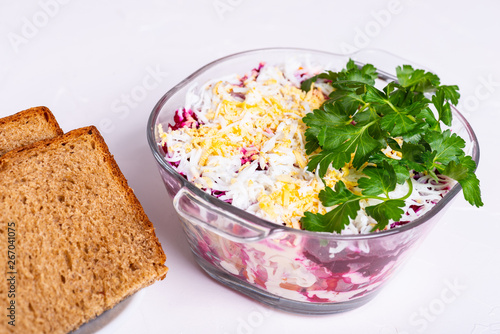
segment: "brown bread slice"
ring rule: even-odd
[[[17,113],[8,117],[0,118],[0,156],[9,151],[16,148],[31,144],[37,141],[54,137],[63,133],[51,111],[45,107],[35,107]]]
[[[75,130],[53,139],[40,141],[32,145],[10,151],[0,158],[0,271],[3,282],[0,286],[0,305],[6,315],[10,301],[15,299],[15,328],[8,325],[9,318],[4,315],[0,325],[0,332],[31,333],[67,333],[112,307],[126,297],[157,280],[164,278],[168,269],[164,265],[166,257],[156,236],[152,225],[109,151],[103,139],[96,128],[92,126]],[[15,244],[15,298],[9,298],[9,285],[4,277],[10,277],[7,257],[9,244]],[[8,234],[15,235],[15,242],[9,242]],[[9,223],[13,226],[9,231]]]

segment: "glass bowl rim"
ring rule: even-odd
[[[335,57],[355,57],[357,53],[374,51],[388,54],[401,60],[405,60],[384,50],[370,49],[365,49],[349,54],[342,54],[306,48],[282,47],[274,47],[270,48],[260,48],[237,52],[216,59],[197,69],[165,93],[153,107],[147,122],[147,138],[149,146],[159,166],[177,179],[181,185],[189,190],[194,194],[210,204],[220,209],[254,224],[269,230],[267,236],[277,233],[296,233],[303,236],[327,239],[352,241],[379,238],[401,233],[415,228],[429,221],[441,211],[462,189],[458,182],[445,194],[443,198],[426,213],[410,222],[401,226],[382,231],[366,233],[342,235],[328,232],[316,232],[298,229],[280,225],[259,217],[216,198],[198,188],[183,177],[168,163],[164,159],[154,135],[157,127],[157,121],[163,107],[170,98],[200,75],[221,63],[237,58],[254,54],[256,55],[268,52],[312,53]],[[474,131],[468,122],[455,106],[451,106],[453,113],[453,117],[457,117],[465,128],[473,144],[471,155],[478,167],[480,152],[478,141]],[[388,79],[396,80],[395,75],[377,69],[378,73]],[[355,63],[362,65],[366,63],[357,62],[354,58]]]

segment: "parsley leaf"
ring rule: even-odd
[[[396,68],[396,72],[398,80],[402,87],[406,88],[410,88],[414,91],[420,92],[424,92],[431,91],[441,83],[439,77],[432,73],[419,69],[413,69],[413,67],[409,65],[404,65]]]
[[[358,199],[360,197],[348,190],[343,181],[341,181],[336,183],[334,190],[329,187],[327,187],[318,194],[319,198],[325,206],[329,207],[354,200]]]
[[[313,214],[310,212],[305,212],[305,216],[301,220],[302,227],[306,230],[320,232],[333,232],[340,233],[349,222],[349,218],[353,219],[355,218],[360,207],[358,201],[353,201],[349,202],[346,202],[338,206],[334,209],[323,215],[319,214]]]
[[[368,215],[374,218],[377,222],[373,229],[376,230],[383,230],[387,225],[390,219],[396,221],[400,219],[404,212],[401,208],[405,206],[404,200],[398,199],[390,199],[379,204],[372,206],[366,207],[365,209]]]
[[[463,189],[465,199],[472,205],[474,205],[478,207],[483,205],[481,198],[480,193],[474,190],[479,188],[479,181],[477,177],[474,172],[476,168],[476,164],[470,156],[465,156],[460,159],[459,163],[455,163],[455,161],[451,161],[443,172],[443,174],[448,176],[458,181]]]
[[[324,126],[318,135],[318,140],[321,146],[326,150],[332,151],[335,150],[343,157],[343,163],[335,168],[340,168],[351,160],[351,154],[355,153],[352,163],[357,169],[362,166],[371,153],[381,146],[379,142],[371,136],[368,130],[372,123],[366,124],[359,124],[333,128]]]
[[[340,181],[335,184],[335,190],[327,187],[319,193],[319,197],[325,207],[335,207],[330,211],[325,214],[306,212],[301,220],[302,229],[319,232],[333,232],[340,233],[350,221],[356,217],[360,208],[360,200],[375,198],[383,201],[379,204],[370,206],[365,208],[366,212],[375,219],[377,223],[374,229],[383,229],[388,224],[389,219],[398,220],[404,212],[401,208],[405,206],[404,200],[375,197],[366,195],[356,195],[347,189],[343,181]],[[379,176],[375,170],[372,176],[374,183],[386,178],[384,176]],[[389,179],[384,181],[392,183]]]
[[[340,233],[345,226],[349,223],[349,218],[354,219],[356,216],[359,209],[360,209],[358,197],[347,189],[342,181],[336,183],[335,187],[335,191],[328,187],[320,192],[319,195],[320,199],[329,206],[340,204],[339,205],[325,214],[314,214],[310,212],[306,212],[304,217],[301,220],[302,227],[307,230],[321,232],[335,232]]]
[[[311,113],[307,114],[303,119],[304,123],[306,123],[309,127],[308,132],[322,127],[333,127],[344,126],[350,124],[351,122],[350,116],[342,106],[338,104],[329,103],[325,103],[322,107],[322,109],[316,109]]]
[[[373,228],[383,230],[391,220],[396,221],[402,217],[405,200],[413,191],[411,177],[413,172],[428,173],[438,180],[438,174],[443,174],[456,180],[462,186],[465,198],[473,205],[482,206],[478,179],[474,173],[476,165],[472,158],[464,154],[465,140],[449,130],[441,131],[441,123],[450,127],[452,120],[452,106],[457,104],[460,96],[457,85],[441,85],[438,75],[405,64],[396,68],[397,81],[390,82],[381,90],[374,86],[378,75],[376,68],[369,64],[360,67],[350,59],[344,69],[338,72],[327,71],[304,81],[300,87],[304,90],[310,90],[313,83],[319,80],[331,84],[333,91],[321,107],[306,115],[303,120],[306,125],[306,153],[311,156],[307,166],[310,171],[317,170],[320,177],[324,177],[330,168],[340,169],[347,164],[363,172],[364,176],[359,179],[356,194],[341,181],[336,182],[334,189],[327,187],[318,194],[323,206],[332,209],[325,214],[306,212],[301,220],[302,226],[305,230],[335,232],[340,233],[360,209],[360,200],[377,199],[379,203],[365,208],[366,213],[378,222]],[[394,200],[389,195],[397,185],[406,183],[410,186],[407,195]],[[386,156],[381,150],[388,147],[400,155],[398,159]]]
[[[381,194],[385,194],[388,198],[390,192],[395,189],[397,179],[396,174],[393,167],[388,162],[384,160],[379,166],[375,167],[368,167],[363,170],[363,172],[367,177],[360,178],[358,182],[358,186],[363,189],[363,195],[371,195],[376,196]]]
[[[311,158],[308,164],[308,170],[312,171],[319,167],[319,176],[322,177],[325,175],[330,165],[337,169],[344,167],[345,163],[350,160],[350,155],[345,152],[333,150],[331,151],[326,150],[322,150],[321,152]]]
[[[462,150],[465,146],[465,141],[455,133],[452,134],[450,130],[447,130],[441,133],[434,131],[430,132],[425,135],[424,139],[430,146],[431,150],[423,153],[426,160],[426,165],[429,171],[431,171],[435,168],[441,173],[451,161],[457,162],[460,157],[464,155]]]
[[[450,101],[455,104],[457,103],[460,96],[457,86],[441,86],[436,89],[436,93],[432,98],[432,102],[437,111],[439,116],[439,120],[443,122],[446,126],[451,126],[452,115]]]
[[[409,179],[410,175],[410,171],[415,169],[410,166],[411,162],[404,160],[405,159],[398,160],[390,158],[381,152],[377,152],[370,158],[370,162],[378,165],[384,162],[386,162],[391,165],[394,170],[395,177],[398,184],[402,184]]]

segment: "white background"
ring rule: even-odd
[[[45,105],[52,110],[64,131],[92,124],[100,129],[110,149],[153,223],[166,254],[169,271],[166,279],[145,289],[120,310],[102,317],[81,329],[82,333],[289,333],[500,333],[500,242],[500,223],[498,166],[500,107],[500,49],[498,41],[500,30],[500,2],[493,0],[459,1],[407,0],[359,1],[269,1],[257,0],[141,1],[51,0],[29,1],[0,0],[0,118],[34,106]],[[269,309],[213,281],[194,262],[149,150],[146,139],[146,121],[156,101],[169,89],[200,66],[219,57],[244,50],[277,46],[301,47],[343,53],[365,48],[379,48],[426,66],[439,75],[443,83],[460,85],[462,96],[460,107],[477,133],[481,148],[481,159],[478,170],[485,206],[480,209],[470,207],[462,198],[458,199],[401,272],[376,298],[365,306],[349,313],[319,317],[297,315]]]

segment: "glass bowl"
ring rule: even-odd
[[[350,57],[360,64],[371,63],[379,69],[379,77],[383,80],[394,80],[395,66],[410,63],[383,51],[370,50],[348,55],[341,55],[305,49],[276,48],[255,50],[234,54],[212,62],[198,70],[167,92],[155,106],[149,118],[147,132],[148,141],[169,195],[173,198],[173,205],[182,223],[188,242],[197,262],[210,276],[228,286],[261,302],[286,311],[308,314],[326,314],[346,311],[359,307],[373,298],[401,266],[439,219],[461,188],[457,184],[429,211],[412,222],[397,228],[371,234],[341,235],[304,231],[277,225],[248,213],[207,194],[190,183],[164,160],[164,152],[159,144],[158,124],[172,123],[175,111],[184,106],[186,93],[193,84],[201,85],[210,80],[234,73],[245,74],[263,61],[270,64],[279,64],[289,57],[301,60],[317,62],[333,70],[341,70]],[[478,164],[479,148],[474,132],[461,114],[453,108],[454,123],[451,128],[466,140],[468,152]]]

